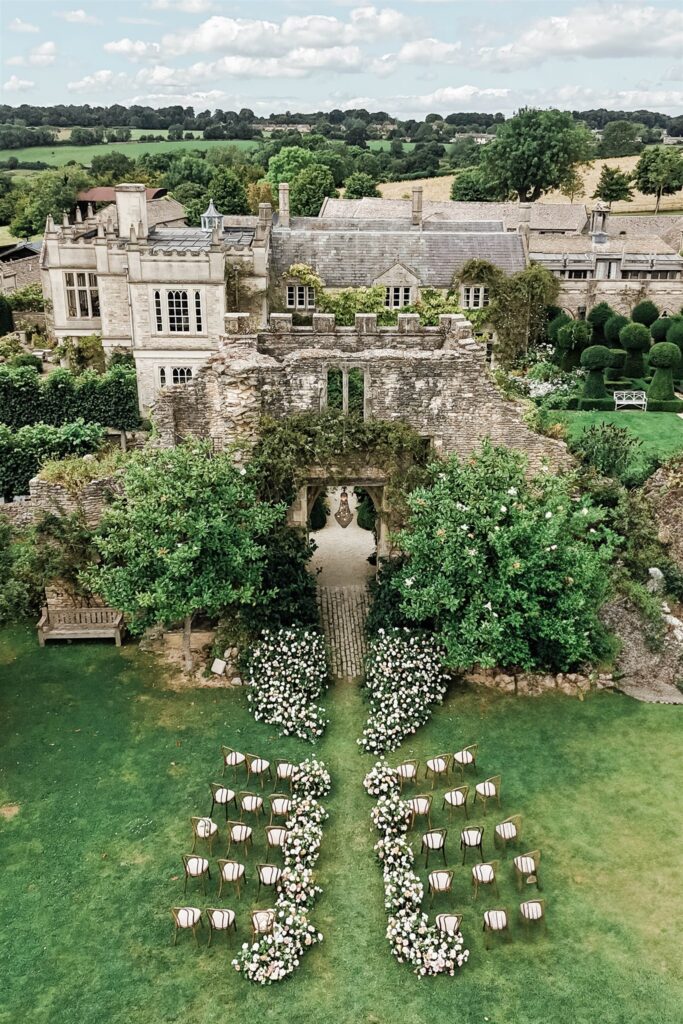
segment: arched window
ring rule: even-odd
[[[181,290],[171,290],[167,294],[169,331],[173,333],[188,333],[190,330],[190,324],[188,295],[187,291]]]
[[[192,367],[177,366],[179,367],[172,367],[172,383],[185,385],[192,380]]]

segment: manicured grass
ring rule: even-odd
[[[612,423],[630,430],[642,441],[645,454],[658,456],[662,460],[675,454],[683,449],[683,420],[674,413],[629,411],[625,410],[617,412],[587,411],[572,411],[553,413],[553,419],[566,425],[570,437],[576,438],[586,429],[597,423]]]
[[[252,722],[243,691],[170,691],[160,670],[134,647],[36,645],[33,628],[7,630],[0,636],[0,805],[17,804],[16,816],[0,820],[3,868],[0,874],[0,961],[3,965],[2,1024],[126,1024],[290,1022],[296,1024],[422,1024],[430,1020],[516,1024],[673,1024],[683,1019],[683,968],[677,939],[683,894],[680,830],[683,800],[676,767],[680,757],[681,724],[675,708],[644,705],[614,694],[591,695],[584,703],[563,696],[522,699],[477,692],[453,692],[429,725],[392,757],[425,756],[479,740],[480,766],[475,779],[502,773],[502,809],[491,808],[486,819],[485,854],[491,856],[493,823],[514,812],[524,814],[523,849],[541,848],[543,892],[548,904],[549,935],[526,939],[515,926],[512,941],[485,952],[479,925],[487,905],[517,906],[510,854],[500,873],[500,899],[484,894],[472,905],[469,868],[459,867],[457,819],[448,835],[449,864],[455,868],[454,894],[433,909],[462,909],[470,962],[455,979],[420,980],[391,957],[386,943],[381,874],[371,854],[375,839],[361,777],[374,760],[360,754],[356,744],[365,711],[355,686],[340,683],[327,697],[333,724],[316,750],[328,763],[335,782],[317,878],[325,889],[312,913],[326,940],[307,954],[298,973],[280,986],[257,989],[231,970],[223,936],[197,950],[186,934],[173,949],[169,906],[183,903],[180,854],[189,850],[190,814],[208,811],[208,783],[220,777],[220,742],[270,756],[303,757],[310,746],[276,738],[269,727]],[[251,879],[241,900],[223,900],[237,909],[241,942],[256,893]],[[202,907],[216,903],[215,873],[207,898],[192,887],[186,900]],[[435,799],[434,826],[443,823],[440,788]],[[252,875],[263,850],[259,845],[248,859]],[[221,831],[214,855],[223,855],[224,825]]]
[[[147,143],[133,141],[125,143],[106,144],[87,146],[74,146],[66,145],[37,147],[9,150],[0,150],[0,161],[5,161],[13,156],[22,161],[40,161],[56,167],[62,166],[70,161],[74,161],[87,167],[94,156],[101,156],[111,152],[119,152],[135,160],[145,152],[186,152],[192,149],[207,149],[223,146],[235,146],[246,149],[255,148],[256,140],[207,140],[201,139]]]

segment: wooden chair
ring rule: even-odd
[[[281,818],[285,820],[288,818],[292,807],[292,801],[286,794],[278,793],[273,793],[270,798],[270,817],[269,824],[272,824],[274,818]]]
[[[196,844],[198,839],[204,840],[208,843],[209,855],[212,853],[212,845],[215,837],[218,831],[218,827],[214,821],[209,817],[200,817],[192,816],[191,821],[193,836],[193,841],[192,852],[195,852]]]
[[[501,846],[506,857],[508,844],[516,842],[520,839],[522,830],[522,815],[513,815],[496,825],[494,831],[494,842],[496,846]]]
[[[463,852],[463,858],[462,863],[465,864],[466,854],[468,849],[478,849],[482,863],[483,861],[483,827],[473,825],[461,831],[460,846]]]
[[[187,884],[189,878],[200,878],[203,892],[206,893],[206,875],[211,880],[209,865],[209,861],[205,858],[195,855],[184,854],[182,858],[184,869],[184,892],[186,892]]]
[[[531,926],[535,926],[536,922],[543,924],[544,932],[547,932],[547,924],[545,912],[545,899],[536,899],[520,903],[519,908],[520,919],[526,930]]]
[[[422,836],[421,847],[421,852],[425,851],[426,856],[425,863],[425,869],[428,865],[430,852],[437,852],[440,850],[442,853],[444,865],[446,864],[445,845],[447,833],[447,829],[443,828],[437,828],[429,831]]]
[[[253,831],[251,827],[240,821],[236,821],[228,820],[228,837],[227,852],[229,853],[232,844],[239,845],[243,845],[245,856],[247,855],[248,847],[253,845]]]
[[[483,928],[485,945],[486,949],[490,949],[489,938],[492,933],[502,934],[503,932],[509,939],[509,920],[507,910],[504,908],[486,910],[483,915]]]
[[[269,864],[259,864],[257,867],[258,880],[257,899],[260,894],[260,887],[275,887],[279,881],[281,876],[281,869],[275,865]]]
[[[410,819],[410,828],[414,827],[415,821],[419,816],[426,819],[431,830],[431,808],[433,798],[431,794],[421,794],[406,801],[410,809],[411,818]]]
[[[425,775],[425,781],[431,773],[432,779],[432,789],[434,788],[438,777],[447,775],[450,767],[450,755],[446,754],[440,754],[426,760]]]
[[[540,890],[540,885],[538,875],[538,868],[541,858],[541,850],[534,850],[518,856],[514,858],[513,862],[517,887],[521,891],[523,882],[531,885],[535,884],[538,890]]]
[[[252,941],[255,942],[261,937],[273,933],[275,921],[275,912],[272,910],[262,910],[251,913],[252,931]]]
[[[451,937],[456,936],[460,931],[460,927],[463,915],[448,913],[437,914],[435,921],[437,930],[442,934]]]
[[[225,931],[227,936],[229,929],[233,928],[235,932],[237,931],[236,918],[235,912],[229,909],[215,908],[207,908],[206,913],[209,926],[209,933],[208,946],[211,946],[213,935],[215,931]]]
[[[253,814],[257,819],[259,814],[263,812],[263,798],[256,794],[246,791],[242,791],[237,794],[237,800],[240,811],[240,822],[245,812]]]
[[[266,773],[272,782],[272,774],[270,762],[253,754],[246,753],[245,755],[247,766],[247,781],[253,776],[258,778],[260,782],[261,788],[263,788]]]
[[[447,806],[449,815],[449,821],[452,820],[452,815],[454,810],[464,808],[466,820],[470,816],[468,815],[467,802],[469,790],[469,785],[462,785],[446,792],[443,800],[442,809]]]
[[[221,750],[223,765],[223,769],[222,773],[224,777],[226,767],[232,768],[234,778],[236,778],[238,769],[242,766],[246,766],[246,756],[242,753],[232,748],[222,745]]]
[[[201,909],[187,906],[183,907],[171,908],[171,912],[174,920],[174,934],[173,945],[177,945],[178,930],[191,929],[197,946],[199,946],[196,930],[198,925],[203,927],[201,916]]]
[[[475,793],[472,806],[479,800],[484,806],[484,813],[486,816],[487,810],[487,806],[489,799],[496,799],[500,808],[500,798],[501,776],[499,775],[487,779],[475,785]]]
[[[218,859],[219,875],[219,898],[221,897],[223,884],[234,884],[236,889],[238,900],[240,897],[240,886],[243,880],[246,885],[246,870],[244,865],[236,861],[227,859]]]
[[[265,830],[266,834],[267,849],[281,849],[283,846],[285,838],[287,834],[287,829],[281,826],[267,826]]]
[[[475,864],[472,868],[473,899],[476,900],[478,896],[479,886],[492,885],[495,889],[496,895],[499,896],[499,892],[497,880],[497,875],[499,864],[498,859],[487,863]]]
[[[287,783],[291,789],[292,778],[296,765],[284,759],[278,759],[276,762],[275,785],[276,786],[283,783]]]
[[[212,800],[210,816],[212,816],[215,806],[224,806],[225,810],[225,817],[227,822],[228,816],[228,806],[233,802],[237,808],[236,795],[234,791],[218,783],[210,783],[210,788],[212,796]]]
[[[461,775],[464,779],[464,769],[470,767],[476,768],[476,761],[478,750],[478,744],[474,743],[453,754],[452,763],[454,772],[457,767],[460,771]]]
[[[453,871],[440,869],[430,873],[428,877],[428,889],[430,896],[430,906],[432,905],[435,895],[444,893],[448,893],[452,891]]]
[[[419,761],[414,759],[403,762],[397,766],[395,770],[398,776],[401,789],[402,790],[404,783],[413,782],[417,780]]]

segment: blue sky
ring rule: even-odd
[[[512,111],[525,104],[579,108],[655,109],[674,114],[683,114],[683,5],[679,2],[555,2],[551,0],[417,0],[380,3],[286,0],[231,2],[227,0],[75,0],[74,6],[54,0],[1,0],[2,101],[8,103],[140,103],[158,106],[179,102],[200,109],[251,107],[257,113],[361,106],[406,117],[458,110]]]

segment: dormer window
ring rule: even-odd
[[[489,306],[489,291],[487,287],[476,285],[468,285],[463,287],[462,292],[462,307],[468,309],[480,309]]]
[[[411,288],[404,286],[390,286],[385,288],[385,307],[392,309],[400,308],[411,305]]]

